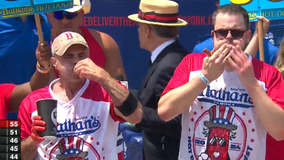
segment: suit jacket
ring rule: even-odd
[[[168,122],[164,122],[164,121],[160,119],[157,113],[158,102],[162,93],[169,81],[172,77],[175,70],[178,65],[182,60],[189,52],[181,46],[178,40],[177,40],[171,44],[164,49],[163,49],[149,68],[147,73],[142,83],[140,91],[138,92],[138,96],[139,100],[143,107],[143,117],[140,123],[135,126],[142,130],[143,137],[144,157],[147,160],[173,160],[177,159],[179,150],[179,144],[181,133],[181,115]]]

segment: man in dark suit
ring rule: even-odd
[[[164,122],[158,117],[157,110],[158,102],[163,91],[169,81],[173,75],[174,71],[183,58],[189,53],[182,47],[177,39],[178,35],[178,27],[187,25],[188,23],[178,18],[178,3],[171,1],[165,1],[141,0],[138,14],[134,14],[127,17],[130,19],[139,23],[138,31],[140,44],[140,47],[151,52],[151,60],[149,63],[149,67],[148,72],[142,83],[140,91],[138,93],[139,102],[143,105],[143,117],[141,122],[135,125],[142,130],[143,140],[144,160],[178,160],[179,146],[181,132],[181,115],[168,122]]]

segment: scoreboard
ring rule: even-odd
[[[20,152],[21,147],[20,146],[21,142],[20,135],[20,121],[16,120],[0,120],[0,160],[19,160],[21,159]]]

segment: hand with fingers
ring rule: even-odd
[[[225,44],[223,44],[220,48],[215,51],[214,49],[212,52],[204,51],[207,55],[208,56],[204,58],[203,62],[202,73],[210,82],[216,79],[223,73],[224,69],[224,63],[227,57],[231,50],[231,45]]]
[[[36,57],[38,62],[38,66],[39,64],[41,68],[46,68],[50,67],[50,66],[51,50],[49,45],[48,42],[42,42],[44,43],[39,43],[36,50]]]
[[[103,82],[103,79],[110,76],[105,70],[95,64],[91,59],[87,58],[78,62],[75,66],[73,70],[75,74],[76,74],[81,78],[85,78],[94,81],[99,82],[97,83]]]
[[[232,52],[230,52],[230,57],[226,63],[227,63],[236,71],[241,82],[246,88],[253,86],[258,83],[254,75],[254,71],[252,63],[249,58],[243,51],[239,45],[235,46],[232,46]]]
[[[263,24],[262,27],[263,25],[263,33],[265,37],[265,32],[266,34],[268,30],[270,25],[270,21],[264,17],[262,16],[258,16],[257,18],[264,23]],[[258,28],[257,26],[259,25],[254,26],[256,27],[255,33],[257,34]]]
[[[44,139],[44,138],[39,135],[39,132],[42,132],[46,130],[45,126],[46,124],[46,122],[42,120],[41,116],[33,116],[33,121],[31,131],[31,137],[33,141],[37,144],[41,143]]]

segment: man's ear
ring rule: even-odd
[[[214,35],[214,30],[211,30],[211,36],[213,39]]]
[[[51,60],[51,63],[55,69],[56,67],[56,61],[54,57],[51,57],[50,62]]]
[[[152,29],[150,25],[145,25],[145,30],[146,34],[145,32],[147,38],[149,38],[152,33],[151,34],[152,30]]]
[[[250,41],[252,37],[252,32],[250,28],[245,34],[246,37],[247,35],[246,39],[247,37],[248,41]]]

